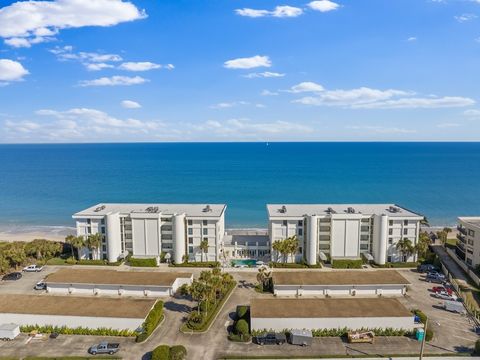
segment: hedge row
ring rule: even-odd
[[[186,358],[187,352],[186,348],[182,345],[169,346],[167,345],[160,345],[155,348],[152,352],[151,360],[183,360]]]
[[[286,263],[270,262],[269,265],[270,267],[277,268],[322,268],[322,266],[320,263],[313,265],[309,265],[305,263]]]
[[[338,328],[336,329],[316,329],[312,330],[312,335],[315,337],[339,337],[346,336],[350,332],[355,331],[359,331],[364,332],[371,331],[377,336],[409,336],[414,335],[412,331],[402,329],[386,328],[375,328],[371,329],[363,328],[354,330],[347,328]],[[261,334],[267,332],[272,332],[274,330],[264,329],[262,330],[258,330],[252,331],[252,335],[256,335]],[[286,334],[290,332],[290,329],[284,329],[282,332]]]
[[[20,327],[21,332],[28,333],[34,331],[41,333],[55,333],[69,335],[85,335],[108,336],[115,336],[132,337],[136,335],[135,332],[127,329],[123,330],[120,330],[108,328],[88,328],[82,327],[72,328],[47,325],[43,326],[35,325],[26,325]]]
[[[157,301],[152,309],[147,316],[142,326],[143,327],[143,331],[141,334],[137,335],[136,342],[142,342],[146,340],[153,332],[157,327],[163,318],[163,305],[164,305],[162,301]]]
[[[388,262],[383,265],[373,264],[374,267],[381,268],[415,268],[420,264],[417,262]]]
[[[361,269],[364,262],[360,259],[355,260],[341,259],[335,259],[333,260],[332,261],[332,268],[341,269]]]
[[[130,266],[135,267],[157,267],[157,260],[154,258],[135,258],[131,257],[128,261]]]
[[[206,262],[187,262],[179,263],[177,264],[173,263],[168,266],[172,267],[194,267],[213,268],[220,267],[220,262],[214,261],[210,261]]]

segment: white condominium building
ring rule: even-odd
[[[180,264],[186,257],[191,261],[217,261],[219,257],[220,246],[225,230],[224,220],[226,205],[220,204],[205,205],[201,204],[99,204],[72,215],[76,221],[77,235],[87,237],[91,234],[99,233],[103,235],[101,246],[95,254],[83,248],[83,257],[89,257],[106,259],[110,262],[114,262],[128,253],[135,257],[146,258],[156,257],[162,253],[170,253],[171,259]],[[203,240],[208,240],[208,252],[204,253],[200,249],[200,245]]]
[[[459,217],[458,231],[457,239],[458,237],[456,252],[459,258],[465,262],[469,267],[476,268],[480,263],[480,217]]]
[[[359,259],[363,253],[366,258],[383,265],[387,262],[413,261],[415,256],[411,254],[407,259],[397,247],[398,240],[409,239],[413,245],[417,244],[420,228],[420,222],[425,217],[393,204],[291,204],[268,204],[267,208],[269,219],[269,231],[271,244],[278,240],[296,235],[299,240],[299,248],[294,260],[298,262],[303,259],[310,265],[316,264],[318,260],[335,259]],[[272,249],[272,261],[276,257]]]

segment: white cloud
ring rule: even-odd
[[[131,109],[135,109],[143,107],[137,102],[130,100],[124,100],[121,102],[121,106],[124,108]]]
[[[141,19],[147,16],[145,11],[139,9],[129,1],[115,0],[97,0],[93,1],[71,0],[56,0],[52,1],[19,1],[0,9],[0,37],[6,39],[6,43],[12,46],[18,46],[28,47],[32,44],[50,40],[62,29],[90,26],[99,26],[103,27],[112,26],[125,22]],[[18,40],[25,39],[25,41]]]
[[[461,23],[467,22],[473,20],[477,18],[477,15],[470,13],[465,13],[454,17],[455,20]]]
[[[231,102],[221,102],[214,105],[210,106],[210,108],[215,109],[222,109],[234,107],[241,105],[248,105],[251,103],[244,101],[235,101]]]
[[[308,4],[308,7],[314,10],[322,12],[327,12],[332,11],[337,9],[341,6],[340,5],[334,2],[327,0],[320,0],[316,1],[313,1]]]
[[[151,70],[154,69],[158,69],[162,67],[162,65],[150,62],[124,62],[126,63],[122,63],[119,67],[119,69],[138,72]]]
[[[142,84],[150,80],[143,78],[139,76],[132,77],[124,76],[113,76],[111,77],[102,77],[97,79],[81,81],[79,85],[83,87],[96,86],[128,86],[133,85]]]
[[[7,59],[0,59],[0,85],[6,85],[10,82],[15,81],[20,81],[24,79],[22,78],[30,73],[25,69],[21,63],[13,60]]]
[[[365,131],[369,133],[380,134],[407,134],[416,133],[417,131],[418,130],[395,127],[374,126],[367,125],[363,126],[347,126],[346,129]]]
[[[244,58],[240,58],[229,60],[224,63],[224,67],[230,69],[248,69],[260,67],[271,67],[271,62],[268,56],[264,56],[256,55],[256,56]]]
[[[262,89],[261,95],[264,96],[274,96],[278,95],[278,92],[273,92],[269,90],[265,89],[263,91]]]
[[[417,37],[412,36],[412,37],[407,38],[408,43],[409,42],[413,42],[417,41]]]
[[[272,136],[284,134],[292,135],[293,134],[304,134],[313,132],[313,128],[293,122],[284,121],[262,122],[254,122],[248,119],[230,119],[226,121],[217,121],[211,120],[199,125],[191,125],[197,131],[211,133],[221,137],[234,138],[261,138],[264,136]]]
[[[436,125],[438,126],[436,127],[441,128],[452,128],[461,126],[460,124],[456,123],[441,123]]]
[[[463,112],[463,115],[469,118],[470,119],[480,119],[480,110],[475,109],[471,109]]]
[[[292,88],[288,91],[293,93],[312,92],[320,92],[324,90],[324,88],[322,85],[314,83],[315,82],[303,82],[290,87]]]
[[[110,64],[104,63],[86,63],[88,64],[84,64],[88,71],[98,71],[109,68],[114,68],[114,66]]]
[[[243,75],[243,77],[248,78],[274,78],[283,77],[286,75],[283,73],[271,72],[265,71],[267,72],[256,73],[252,73],[245,75]]]
[[[313,95],[293,100],[294,103],[299,103],[304,105],[321,106],[335,106],[360,109],[389,109],[412,108],[434,108],[463,107],[475,104],[475,100],[470,98],[454,96],[436,97],[438,96],[421,97],[415,96],[415,92],[392,89],[382,90],[365,87],[343,90],[344,89],[332,90],[328,90],[317,84],[309,82],[303,82],[292,87],[289,92],[294,93],[309,92],[313,92]]]
[[[236,9],[235,11],[238,15],[243,16],[254,18],[270,16],[280,18],[297,17],[303,14],[303,9],[286,5],[281,6],[276,6],[273,11],[246,8],[240,9]]]

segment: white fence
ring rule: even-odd
[[[465,263],[458,258],[456,254],[452,249],[448,248],[446,248],[447,253],[448,253],[453,260],[467,273],[476,284],[478,286],[480,286],[480,279]]]

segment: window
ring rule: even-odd
[[[105,220],[103,217],[101,220],[101,224],[104,225],[105,224]]]
[[[298,249],[298,253],[300,253],[301,255],[302,251],[302,247],[299,247]]]
[[[187,222],[190,227],[193,223],[193,221],[192,220],[188,220]]]
[[[283,220],[283,226],[287,226],[287,220]]]
[[[188,235],[193,235],[193,229],[192,228],[188,228]]]
[[[475,235],[475,231],[471,230],[468,230],[468,236],[474,237]]]
[[[389,238],[388,241],[389,244],[393,244],[393,238]]]
[[[393,235],[393,229],[389,229],[389,235]]]
[[[87,224],[90,225],[91,223],[91,219],[87,219]]]
[[[387,262],[392,262],[392,257],[390,256],[387,257]]]
[[[408,220],[404,220],[403,224],[405,225],[403,226],[408,226],[409,222]]]
[[[173,244],[171,243],[162,243],[162,249],[171,249],[173,248]]]
[[[203,226],[207,226],[208,225],[208,221],[207,220],[203,220]]]
[[[107,251],[107,249],[106,245],[103,245],[102,247],[102,251],[105,252]]]
[[[298,228],[298,234],[299,236],[303,236],[303,229],[302,228]]]
[[[193,244],[193,237],[189,237],[188,239],[188,243],[191,244]]]
[[[302,220],[298,220],[298,226],[303,226],[303,221]]]
[[[408,229],[404,228],[403,230],[403,234],[406,235],[408,234]]]
[[[466,261],[468,265],[472,265],[472,259],[468,258],[467,257]]]
[[[105,227],[102,227],[101,229],[101,233],[104,234],[106,233]]]
[[[189,246],[188,250],[189,254],[193,254],[193,246]]]
[[[393,226],[393,220],[389,220],[389,226]]]
[[[203,235],[208,235],[208,228],[203,228]]]

